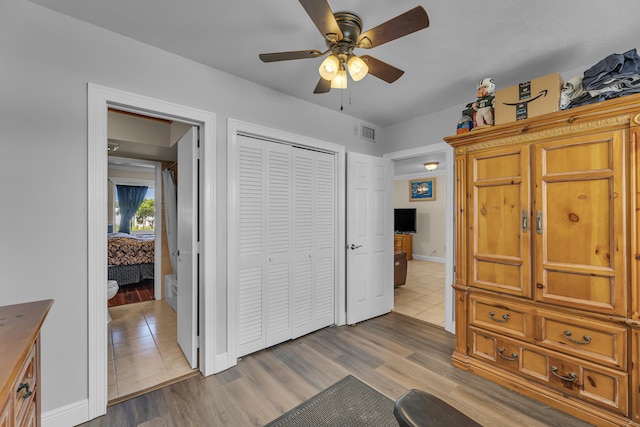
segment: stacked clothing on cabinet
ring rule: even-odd
[[[583,76],[577,76],[567,81],[562,87],[560,105],[561,109],[567,109],[602,101],[640,92],[640,57],[634,48],[622,54],[612,54],[606,57],[584,72]]]

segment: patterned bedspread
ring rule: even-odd
[[[116,235],[108,238],[108,265],[130,265],[154,263],[154,240],[146,238],[138,238],[120,233],[113,233]]]

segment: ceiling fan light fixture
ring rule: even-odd
[[[339,72],[340,68],[340,62],[338,57],[332,54],[331,54],[322,62],[319,68],[319,73],[322,78],[326,80],[333,80]]]
[[[425,169],[429,171],[433,171],[437,169],[439,165],[439,162],[433,161],[431,162],[424,163],[424,165]]]
[[[336,75],[331,81],[331,88],[334,89],[346,89],[347,87],[347,74],[345,69],[341,68]]]
[[[354,81],[359,81],[365,77],[368,73],[369,69],[366,63],[360,58],[354,55],[352,55],[348,60],[347,65],[349,73],[351,77]]]

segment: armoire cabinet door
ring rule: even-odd
[[[468,236],[470,280],[472,286],[525,297],[531,297],[530,276],[530,233],[532,222],[530,216],[530,164],[529,146],[498,149],[469,155],[469,231]]]
[[[626,148],[625,139],[626,131],[613,131],[594,135],[575,137],[535,145],[535,164],[536,199],[533,225],[536,238],[535,298],[540,301],[610,314],[625,315],[627,311],[627,303],[625,269],[626,259],[625,232],[626,228],[624,170]]]

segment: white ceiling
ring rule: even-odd
[[[356,49],[356,54],[368,54],[405,71],[404,75],[392,85],[369,75],[360,82],[349,82],[348,90],[334,90],[326,94],[312,94],[320,76],[317,70],[322,58],[266,63],[259,61],[258,53],[313,49],[325,51],[323,38],[299,2],[294,0],[182,0],[178,1],[134,0],[30,0],[35,3],[229,73],[339,112],[342,103],[344,113],[372,124],[384,127],[450,107],[461,107],[475,99],[476,84],[483,77],[494,77],[499,89],[553,72],[584,70],[611,53],[622,53],[637,46],[639,32],[637,21],[640,4],[637,0],[613,0],[606,2],[591,0],[499,0],[415,1],[328,0],[332,11],[352,11],[362,18],[365,31],[418,5],[425,7],[430,19],[430,27],[372,49]],[[562,75],[567,80],[574,75]]]

